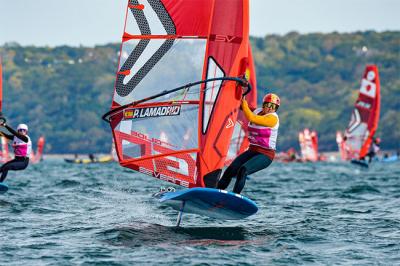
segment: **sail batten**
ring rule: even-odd
[[[130,41],[128,40],[135,39],[194,39],[192,40],[201,39],[207,39],[207,36],[193,36],[175,35],[132,35],[125,33],[123,37],[123,42]]]

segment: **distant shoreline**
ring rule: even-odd
[[[46,159],[62,159],[64,158],[69,159],[73,159],[75,158],[75,154],[43,154],[43,158]],[[108,156],[111,154],[103,153],[93,153],[96,157],[103,156]],[[89,154],[77,154],[79,159],[85,158],[89,158],[88,157]]]

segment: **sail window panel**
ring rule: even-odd
[[[138,117],[133,119],[122,120],[115,130],[121,132],[118,135],[121,140],[116,143],[122,143],[122,153],[124,159],[135,159],[157,155],[178,152],[184,150],[198,149],[198,137],[197,133],[198,123],[198,105],[188,104],[181,104],[179,114],[171,116],[163,116],[142,118]],[[155,106],[139,108],[143,115],[152,108],[161,107],[157,105]],[[128,125],[130,128],[126,129]]]
[[[246,134],[241,124],[237,121],[235,124],[234,129],[231,140],[227,156],[227,161],[230,161],[237,157],[239,155],[240,149],[246,135]]]
[[[122,51],[122,55],[124,55],[124,61],[122,66],[121,64],[120,72],[128,68],[130,72],[123,80],[123,84],[125,85],[134,78],[135,74],[141,69],[148,68],[152,65],[147,66],[152,59],[161,49],[162,52],[162,47],[165,42],[165,39],[152,39],[140,40],[134,39],[124,43]],[[128,60],[127,64],[124,63]]]
[[[144,174],[156,177],[162,180],[168,181],[185,187],[189,187],[195,185],[197,181],[197,167],[196,163],[197,157],[197,153],[180,153],[162,157],[158,157],[136,161],[134,164],[138,167],[138,171]]]
[[[160,1],[156,1],[152,0],[153,6],[148,3],[151,1],[141,0],[133,0],[129,3],[135,6],[139,5],[143,5],[145,7],[143,9],[133,8],[128,8],[128,12],[127,16],[125,32],[132,35],[175,35],[175,29],[174,24],[171,18]]]
[[[124,72],[125,76],[117,77],[116,90],[114,97],[114,101],[121,105],[127,104],[159,93],[163,91],[173,89],[195,81],[200,81],[202,78],[203,65],[206,46],[206,40],[200,39],[196,40],[184,39],[147,39],[145,40],[131,40],[126,42],[122,45],[119,74]],[[187,100],[200,100],[194,95],[189,93]],[[172,41],[173,45],[169,45]],[[160,101],[156,99],[152,101]]]
[[[346,142],[352,151],[356,151],[359,152],[368,134],[368,130],[367,125],[366,123],[361,123],[356,127],[354,127],[352,131],[346,134],[347,138]]]
[[[133,52],[134,48],[138,45],[139,41],[139,40],[134,39],[125,42],[122,44],[122,48],[119,54],[119,67],[118,71],[122,71],[122,69],[126,69],[130,70],[131,69],[126,66],[125,67],[125,63],[129,57]]]
[[[197,171],[196,163],[197,153],[182,153],[180,154],[176,154],[163,157],[158,157],[153,159],[153,169],[157,172],[165,176],[165,178],[171,177],[175,177],[179,184],[183,186],[188,187],[190,183],[195,185],[196,181]]]
[[[346,134],[347,138],[346,142],[351,151],[353,151],[357,153],[358,154],[363,145],[363,144],[366,139],[367,134],[368,130],[368,126],[366,123],[362,122],[362,117],[359,110],[357,108],[353,110],[353,111],[350,122],[348,126]]]
[[[147,24],[148,24],[147,21],[143,15],[144,14],[140,14],[141,11],[136,11],[129,8],[128,7],[126,20],[125,27],[124,31],[129,34],[132,35],[137,35],[141,34],[141,32],[139,28],[139,25],[137,21],[142,21]],[[142,30],[144,32],[143,26],[146,27],[148,32],[150,32],[149,27],[148,25],[142,25]],[[138,12],[137,16],[136,14],[137,19],[135,18],[134,13],[134,12]]]
[[[216,100],[222,85],[222,81],[212,81],[206,83],[206,86],[204,94],[203,115],[203,134],[207,131],[208,126]],[[207,79],[220,78],[225,76],[223,71],[219,65],[215,61],[211,56],[208,60]]]

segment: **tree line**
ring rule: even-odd
[[[319,134],[320,149],[324,151],[337,150],[335,136],[336,130],[344,130],[348,123],[364,69],[367,64],[377,64],[380,73],[382,97],[380,123],[377,135],[382,138],[382,146],[386,149],[400,148],[400,32],[380,32],[369,31],[343,34],[338,33],[322,34],[301,34],[294,32],[284,35],[270,35],[263,37],[252,37],[251,42],[256,66],[259,100],[268,92],[275,92],[281,97],[280,118],[280,133],[278,143],[278,150],[285,150],[291,147],[298,148],[297,133],[305,127],[317,130]],[[12,125],[23,122],[30,125],[32,138],[37,139],[39,135],[46,135],[46,152],[57,153],[87,153],[106,152],[110,151],[111,137],[109,126],[101,120],[101,115],[108,110],[111,102],[120,44],[110,44],[93,47],[45,47],[21,46],[16,43],[8,43],[0,47],[0,53],[3,63],[3,110]]]

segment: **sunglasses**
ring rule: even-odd
[[[25,131],[26,132],[28,130],[24,129],[18,129],[18,131]]]
[[[263,108],[271,108],[275,109],[276,108],[276,104],[268,102],[264,103],[263,104]]]

